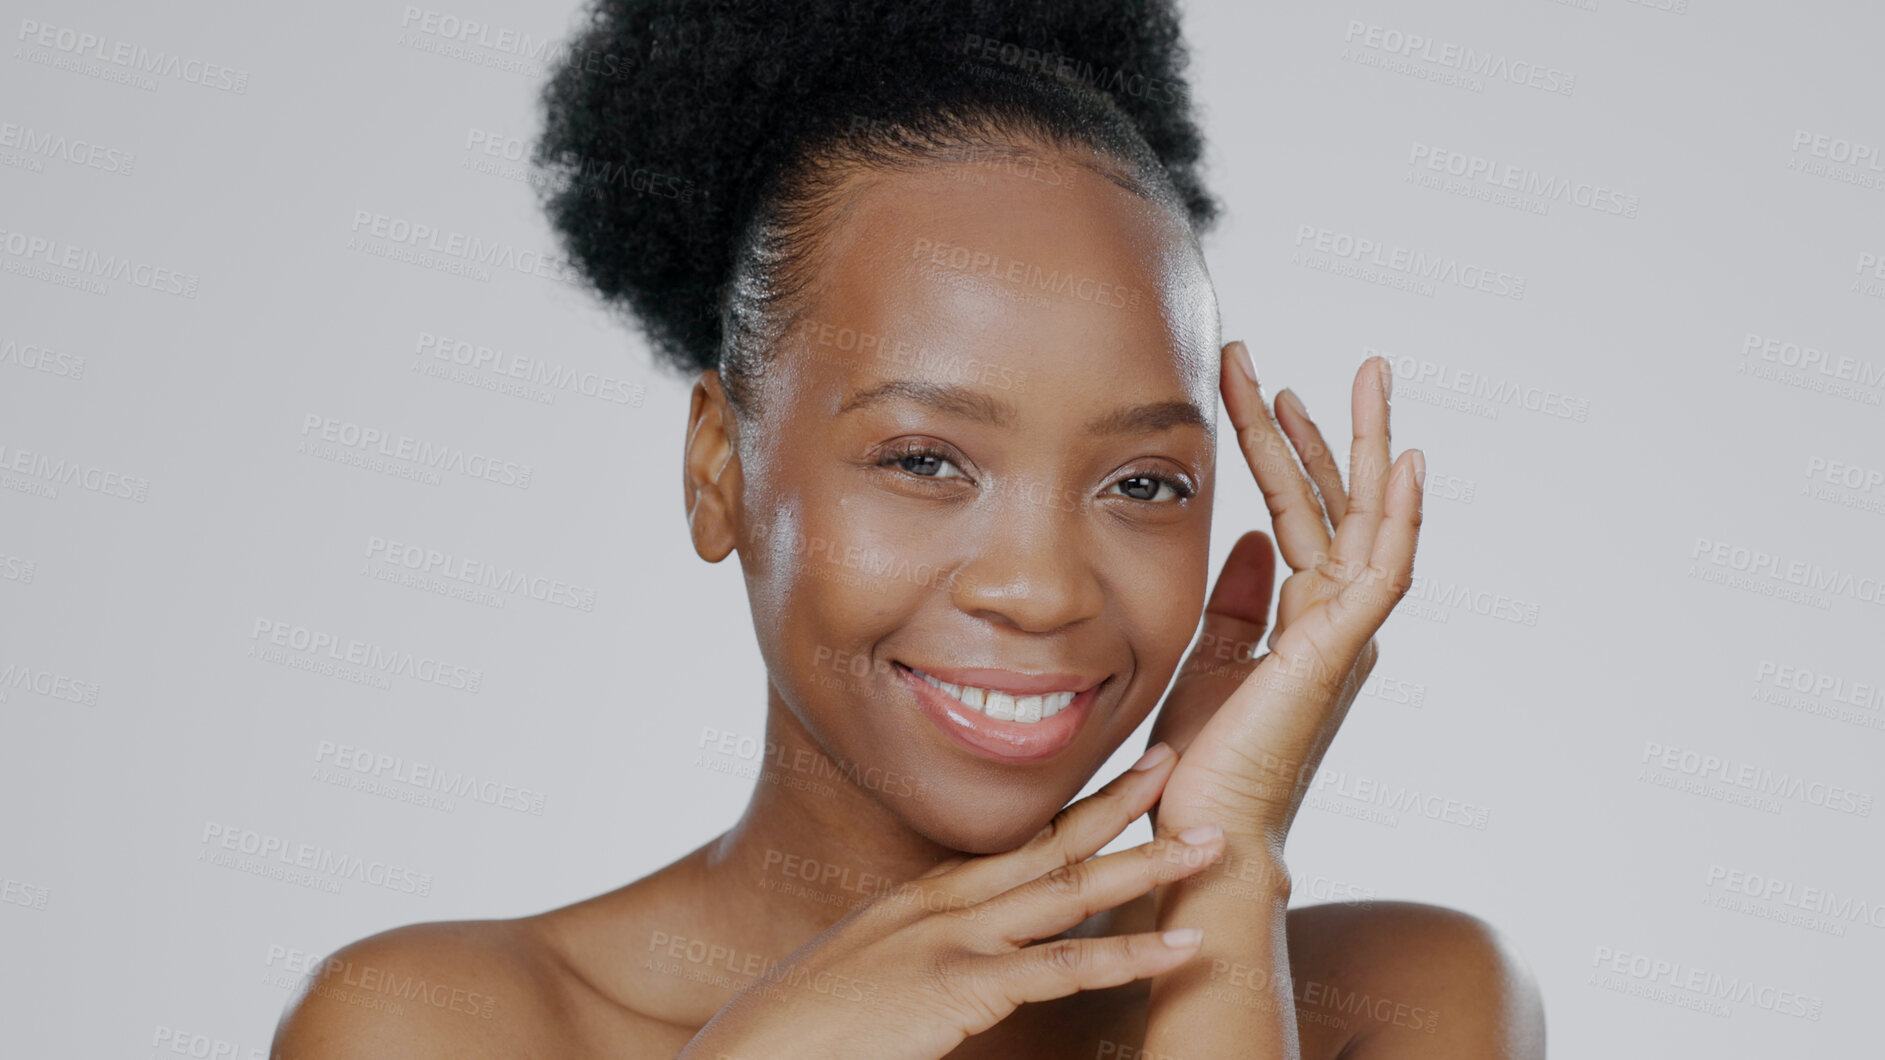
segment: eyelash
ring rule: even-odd
[[[948,453],[937,448],[917,443],[910,443],[885,455],[879,462],[878,466],[900,465],[904,461],[921,458],[930,458],[956,465],[956,460]],[[1175,477],[1150,473],[1128,475],[1117,482],[1122,482],[1134,479],[1145,479],[1167,486],[1173,490],[1178,501],[1189,499],[1195,492],[1188,483]],[[940,481],[941,477],[921,475],[898,468],[911,477],[928,481]],[[1159,501],[1128,497],[1148,504],[1173,503],[1173,501]]]

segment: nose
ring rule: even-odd
[[[1032,633],[1051,633],[1099,614],[1103,603],[1103,589],[1082,524],[1091,515],[1072,493],[1037,486],[1033,488],[1012,487],[995,503],[988,504],[970,532],[976,536],[965,550],[973,557],[956,569],[951,594],[956,606],[965,613]]]

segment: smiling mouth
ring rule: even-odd
[[[1031,674],[1001,670],[948,668],[938,675],[892,660],[896,671],[911,690],[919,709],[954,742],[981,757],[1011,764],[1042,762],[1058,755],[1073,743],[1093,713],[1099,693],[1110,684],[1112,674],[1102,678],[1070,674]],[[1002,686],[969,684],[972,679]]]
[[[1017,695],[995,689],[945,682],[923,671],[909,667],[913,674],[952,697],[958,702],[995,720],[1016,722],[1026,724],[1037,723],[1058,714],[1072,703],[1078,692],[1069,690]]]

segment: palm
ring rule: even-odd
[[[1291,571],[1281,587],[1274,631],[1267,620],[1276,564],[1269,536],[1249,531],[1235,545],[1206,607],[1204,631],[1154,722],[1151,740],[1168,742],[1182,756],[1162,794],[1154,821],[1162,831],[1206,822],[1261,836],[1280,849],[1307,783],[1376,660],[1372,636],[1408,584],[1419,519],[1419,455],[1389,467],[1385,377],[1365,365],[1352,394],[1356,429],[1350,464],[1351,499],[1321,434],[1302,412],[1283,402],[1280,426],[1265,409],[1255,384],[1227,364],[1223,392],[1242,448],[1273,513],[1279,544]],[[1258,651],[1265,632],[1270,632],[1268,653]]]

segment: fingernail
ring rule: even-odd
[[[1166,931],[1161,934],[1162,941],[1168,946],[1174,948],[1186,948],[1199,944],[1203,932],[1198,928],[1181,928]]]
[[[1178,834],[1177,838],[1183,843],[1196,846],[1205,845],[1223,834],[1221,827],[1215,824],[1206,824],[1192,827]]]
[[[1423,452],[1418,449],[1410,450],[1411,454],[1410,459],[1416,486],[1424,489],[1424,481],[1426,473],[1426,466]]]
[[[1245,344],[1241,340],[1232,342],[1234,360],[1249,380],[1253,383],[1257,381],[1256,374]]]
[[[1378,370],[1380,377],[1380,382],[1384,397],[1391,397],[1393,386],[1393,372],[1388,362],[1383,358],[1378,361]]]
[[[1130,767],[1129,771],[1145,771],[1158,764],[1173,753],[1169,745],[1162,741],[1148,748],[1135,764]]]
[[[1287,405],[1296,415],[1305,420],[1309,419],[1306,409],[1300,399],[1292,390],[1286,388],[1278,393],[1278,400]]]

